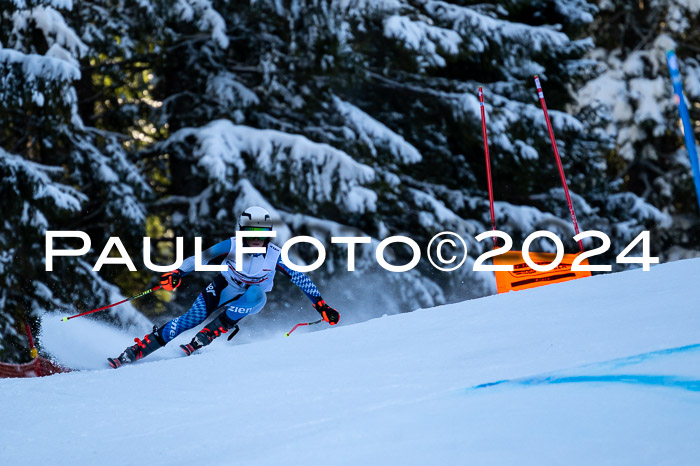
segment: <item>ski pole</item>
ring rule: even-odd
[[[486,123],[484,103],[482,86],[479,86],[478,91],[482,123],[482,131],[484,146],[488,185],[492,230],[496,230],[494,207],[494,203],[492,179],[488,144]],[[493,236],[494,250],[497,246],[497,238]]]
[[[295,325],[290,331],[285,334],[285,336],[289,337],[291,333],[295,331],[298,327],[303,326],[307,326],[317,324],[324,321],[321,318],[320,320],[312,322],[300,323]]]
[[[63,317],[61,321],[66,322],[71,319],[89,314],[96,312],[113,307],[118,305],[144,296],[158,290],[162,288],[162,285],[158,285],[158,286],[140,293],[131,297],[125,299],[116,303],[111,304],[95,309],[87,311],[68,317]]]
[[[579,235],[579,228],[574,209],[571,199],[562,164],[556,143],[546,105],[540,81],[539,76],[535,74],[534,79],[538,95],[543,111],[549,135],[558,167],[560,176],[565,193],[568,206],[576,235]],[[581,239],[578,242],[581,253],[585,251]]]

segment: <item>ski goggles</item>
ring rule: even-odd
[[[263,231],[267,232],[271,231],[271,229],[264,227],[243,227],[240,231],[254,232],[258,231],[262,232]],[[253,236],[255,237],[247,237],[244,239],[256,239],[265,241],[270,239],[270,237],[263,236],[261,237],[257,237]]]

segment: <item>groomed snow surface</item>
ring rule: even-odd
[[[595,277],[311,332],[312,328],[302,328],[287,339],[283,333],[256,342],[217,340],[201,354],[180,358],[173,343],[143,362],[117,370],[94,369],[42,378],[0,380],[0,464],[137,465],[208,464],[274,465],[611,464],[700,464],[700,259],[658,265],[649,272],[635,271]],[[117,353],[134,337],[86,319],[46,327],[43,344],[73,355],[83,353],[84,367],[101,367],[104,358]]]

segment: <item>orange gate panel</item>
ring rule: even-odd
[[[495,271],[498,293],[502,293],[541,286],[591,276],[591,271],[581,271],[575,272],[571,270],[571,264],[580,253],[572,254],[565,254],[560,264],[552,270],[545,272],[537,271],[528,266],[523,259],[521,251],[510,251],[493,257],[493,265],[513,265],[513,270],[509,272],[505,271]],[[532,261],[539,265],[547,265],[553,262],[556,257],[555,253],[547,253],[529,252]],[[588,260],[584,259],[580,265],[589,265]]]

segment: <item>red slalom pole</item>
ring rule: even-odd
[[[25,318],[25,330],[30,348],[30,354],[35,365],[35,370],[38,377],[42,376],[41,366],[40,361],[37,360],[38,354],[37,347],[36,349],[30,326],[27,320]]]
[[[539,98],[544,114],[549,134],[555,157],[557,162],[561,180],[563,185],[574,228],[576,235],[580,234],[579,228],[574,209],[571,199],[561,160],[556,144],[550,119],[548,113],[538,74],[534,78]],[[585,252],[581,241],[579,240],[578,242],[581,252]]]
[[[291,333],[295,331],[298,327],[303,326],[307,326],[317,324],[324,321],[321,318],[320,320],[312,322],[300,323],[295,325],[290,331],[285,334],[285,336],[289,337]]]
[[[162,285],[158,285],[158,286],[140,293],[131,297],[125,299],[116,303],[110,304],[105,306],[68,317],[63,317],[61,321],[66,322],[71,319],[93,313],[113,307],[118,305],[141,297],[151,293],[158,290],[162,288]]]
[[[483,90],[482,86],[479,86],[478,93],[480,105],[482,125],[482,130],[484,145],[485,157],[488,185],[492,230],[496,231],[493,193],[491,169],[488,145],[484,103],[483,96]],[[494,248],[497,248],[497,238],[493,236]]]
[[[36,348],[31,330],[29,323],[25,320],[25,332],[27,336],[29,345],[30,347],[30,354],[32,358],[33,359],[37,358],[38,354],[38,352]]]

